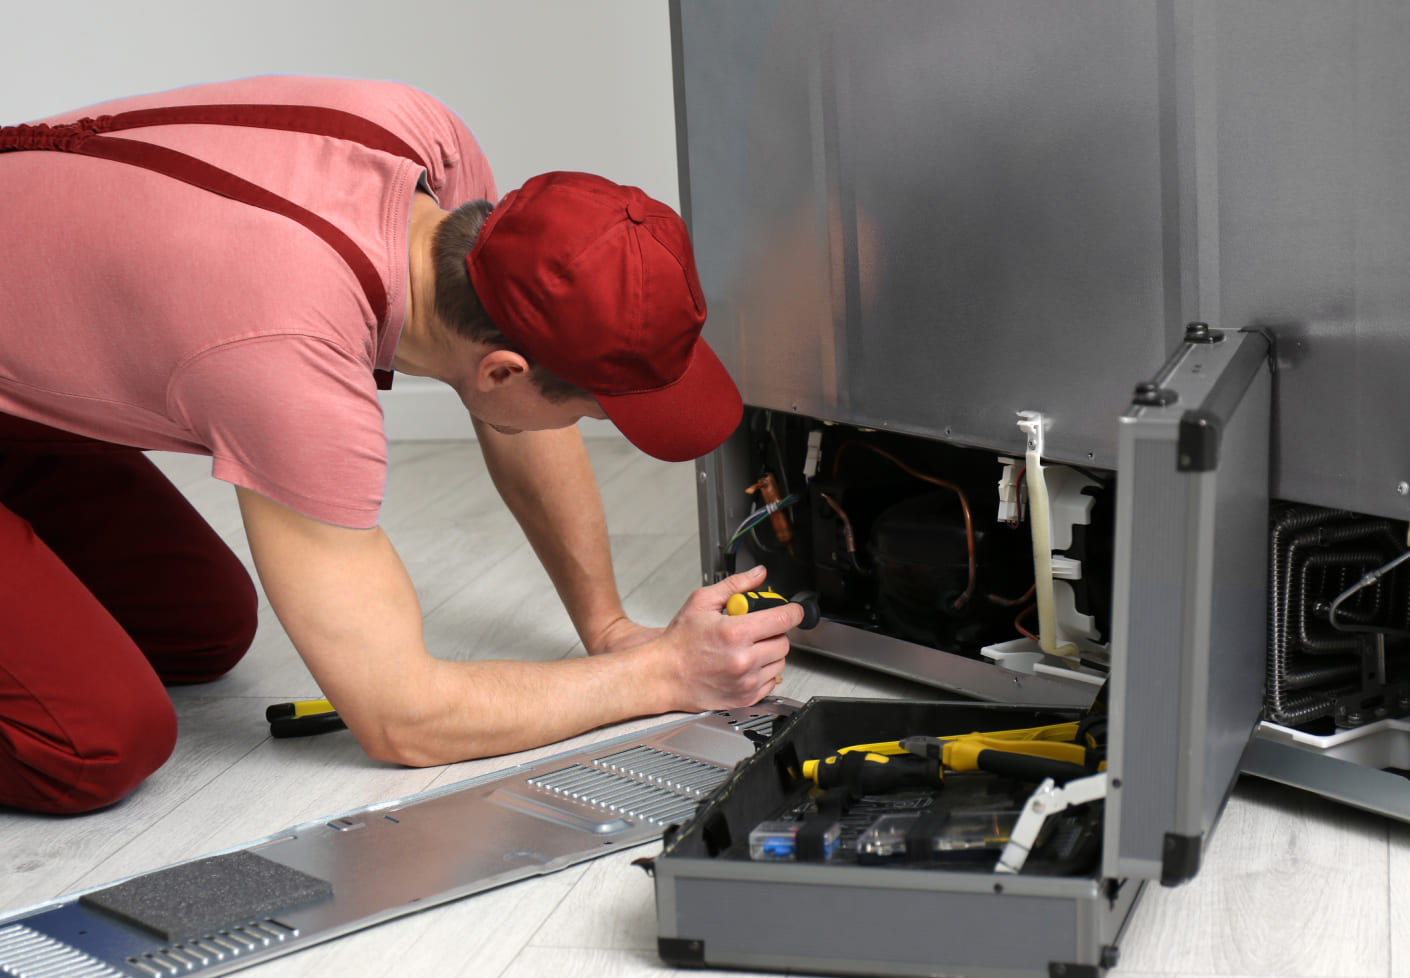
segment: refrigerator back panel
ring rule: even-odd
[[[1053,4],[1035,0],[754,3],[745,12],[726,0],[680,0],[673,22],[682,195],[711,312],[707,332],[752,405],[1013,452],[1023,444],[1010,419],[1017,410],[1038,410],[1051,419],[1047,448],[1056,460],[1115,468],[1118,417],[1129,400],[1131,379],[1152,376],[1189,322],[1270,329],[1278,337],[1282,371],[1276,396],[1274,497],[1392,517],[1409,515],[1410,459],[1378,444],[1410,424],[1410,401],[1398,396],[1396,369],[1410,348],[1410,115],[1402,108],[1410,74],[1410,8],[1404,5],[1098,0]]]

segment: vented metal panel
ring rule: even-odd
[[[164,976],[188,973],[241,958],[299,936],[297,929],[288,927],[270,918],[231,926],[180,942],[160,946],[126,959],[128,965],[141,975]]]
[[[68,978],[125,978],[123,973],[69,945],[56,940],[21,924],[0,928],[0,972],[13,978],[45,978],[49,976],[62,975]]]
[[[638,745],[625,751],[595,760],[589,765],[576,764],[528,779],[525,784],[561,797],[662,826],[681,820],[691,814],[700,801],[724,780],[728,769],[655,748]]]
[[[0,978],[144,978],[223,974],[386,920],[520,879],[544,874],[659,837],[664,826],[686,819],[738,761],[754,752],[754,737],[767,736],[774,724],[798,705],[775,698],[752,707],[701,715],[434,791],[320,819],[252,843],[242,849],[330,884],[331,895],[174,939],[161,938],[137,922],[80,902],[78,893],[0,919]]]

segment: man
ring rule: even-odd
[[[759,568],[695,592],[665,629],[646,628],[625,617],[613,578],[601,505],[575,421],[610,417],[637,446],[677,461],[711,451],[739,422],[737,390],[699,335],[705,312],[684,227],[675,213],[636,190],[580,173],[537,176],[498,204],[490,170],[464,123],[427,95],[397,84],[278,76],[202,86],[112,103],[0,134],[0,256],[0,751],[0,804],[56,813],[88,810],[118,800],[167,759],[175,739],[174,716],[161,684],[210,680],[231,668],[252,641],[254,590],[239,563],[138,449],[209,453],[216,477],[234,484],[256,568],[271,605],[311,672],[370,757],[424,766],[533,747],[631,716],[747,705],[773,690],[801,610],[791,605],[732,619],[720,614],[728,595],[763,583]],[[426,650],[414,588],[377,520],[387,461],[374,370],[433,377],[454,387],[470,412],[492,477],[546,567],[590,656],[548,663],[437,660]]]

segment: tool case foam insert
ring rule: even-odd
[[[762,751],[744,762],[687,825],[669,836],[655,867],[659,953],[672,964],[840,974],[1060,978],[1101,975],[1116,962],[1119,935],[1146,881],[1179,884],[1194,876],[1260,714],[1264,663],[1270,388],[1267,340],[1259,334],[1225,331],[1216,340],[1182,343],[1152,381],[1161,397],[1138,400],[1120,419],[1108,713],[1107,793],[1102,805],[1099,861],[1089,872],[1069,875],[749,860],[738,847],[756,824],[775,818],[797,787],[782,759],[821,757],[846,746],[911,736],[1009,729],[1061,721],[1061,711],[1001,704],[816,700],[800,711]]]

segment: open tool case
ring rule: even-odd
[[[681,965],[878,975],[1099,976],[1118,961],[1120,933],[1147,881],[1176,885],[1193,877],[1260,716],[1263,667],[1270,386],[1269,344],[1264,334],[1195,328],[1120,418],[1117,468],[1106,484],[1115,497],[1106,641],[1079,656],[1084,670],[1101,678],[1103,692],[1056,669],[1047,680],[971,655],[907,643],[827,618],[839,605],[824,592],[822,624],[794,640],[827,651],[818,634],[857,633],[855,648],[904,646],[905,656],[931,656],[931,666],[988,701],[813,700],[757,753],[741,763],[688,824],[669,834],[655,871],[660,956]],[[792,840],[778,823],[808,812],[804,763],[853,745],[1060,724],[1101,714],[1106,762],[1097,789],[1050,819],[1018,873],[1001,871],[1002,841],[1018,838],[1014,810],[1043,805],[1037,784],[974,786],[975,774],[949,774],[922,804],[934,831],[901,830],[858,842],[887,804],[864,797],[861,813],[842,814],[839,836],[819,837],[819,818]],[[1005,686],[1051,697],[1037,706],[1002,703]],[[946,820],[973,828],[977,811],[993,833],[947,835]],[[715,474],[753,463],[726,450],[713,460]]]

